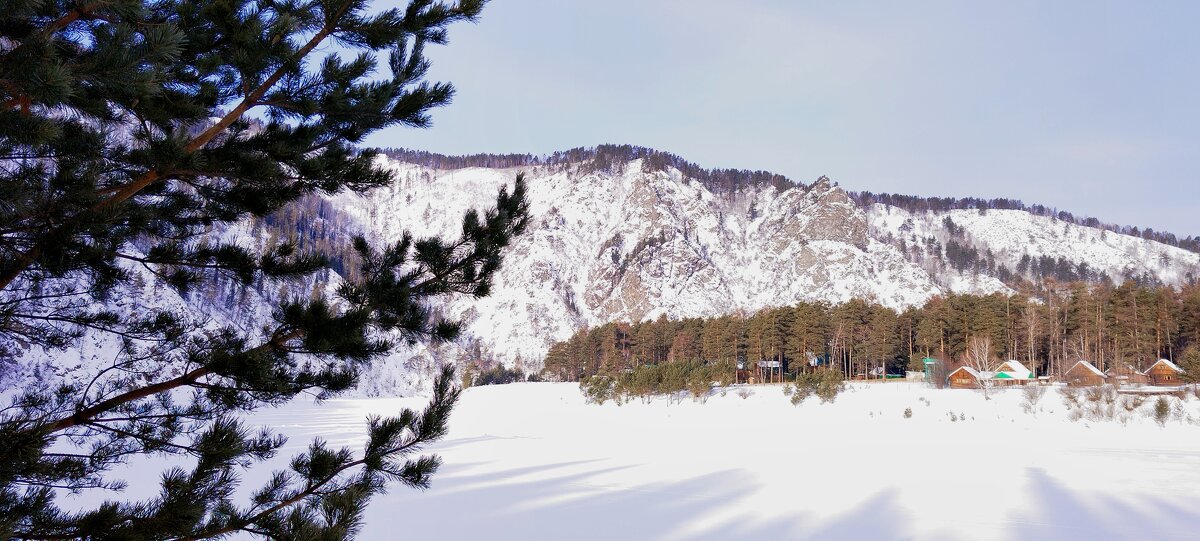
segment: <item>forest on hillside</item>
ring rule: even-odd
[[[933,298],[924,305],[901,311],[858,299],[835,305],[820,302],[766,309],[753,314],[671,320],[664,317],[638,323],[614,322],[583,330],[548,349],[544,372],[547,377],[570,381],[597,374],[613,374],[641,366],[685,362],[719,363],[785,360],[794,373],[819,363],[837,368],[850,377],[878,372],[901,373],[907,369],[920,370],[921,360],[930,355],[952,365],[963,361],[972,338],[988,339],[993,359],[1018,359],[1041,375],[1055,375],[1080,359],[1090,360],[1103,370],[1126,362],[1142,370],[1159,358],[1193,358],[1200,347],[1200,283],[1179,289],[1126,282],[1121,285],[1049,282],[1040,298],[1024,295],[952,295]]]

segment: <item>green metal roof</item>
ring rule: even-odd
[[[996,379],[1014,379],[1013,376],[1006,372],[999,372],[994,375],[995,380]]]

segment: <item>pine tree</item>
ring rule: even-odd
[[[1182,380],[1192,383],[1200,383],[1200,345],[1192,345],[1185,349],[1179,357],[1178,365],[1183,371]]]
[[[97,306],[114,295],[135,290],[130,266],[144,267],[183,294],[219,279],[277,287],[331,266],[328,256],[285,239],[256,251],[205,235],[212,227],[268,216],[305,196],[367,190],[392,183],[392,173],[356,146],[370,133],[389,126],[427,127],[429,109],[448,103],[454,90],[447,84],[426,82],[425,46],[446,43],[449,24],[476,19],[484,1],[411,0],[405,8],[370,12],[368,0],[222,1],[49,0],[6,3],[0,14],[0,353],[10,359],[19,348],[63,349],[92,334],[113,334],[123,341],[122,359],[86,384],[28,391],[0,416],[0,536],[9,539],[117,539],[214,538],[240,532],[276,539],[340,539],[354,536],[366,501],[393,482],[424,488],[439,464],[437,457],[411,455],[443,434],[458,393],[448,368],[437,377],[427,409],[367,419],[367,444],[357,452],[316,441],[249,498],[236,498],[240,471],[275,454],[283,439],[245,426],[238,416],[308,393],[327,398],[354,386],[359,369],[401,341],[444,341],[457,336],[458,324],[431,314],[426,301],[444,295],[487,296],[507,243],[525,228],[528,213],[523,181],[499,192],[494,210],[467,213],[457,240],[403,238],[392,246],[374,247],[361,238],[341,240],[355,263],[333,299],[318,293],[283,301],[258,332],[229,327],[198,333],[185,313],[151,309],[130,320]],[[163,472],[160,495],[145,501],[114,500],[90,510],[64,511],[55,498],[62,490],[104,490],[121,486],[111,467],[150,455],[175,455],[180,466]]]

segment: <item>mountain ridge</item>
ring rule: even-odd
[[[376,243],[393,243],[407,231],[418,237],[457,235],[465,211],[492,206],[496,191],[523,171],[530,188],[530,228],[510,246],[491,296],[479,299],[445,298],[435,306],[440,314],[463,321],[463,338],[451,344],[402,347],[366,371],[358,392],[367,396],[419,392],[429,373],[442,363],[492,361],[535,369],[552,343],[566,339],[581,328],[616,321],[713,316],[813,301],[838,302],[858,298],[901,309],[947,293],[1010,293],[1041,278],[1074,278],[1092,282],[1133,280],[1179,285],[1200,277],[1200,255],[1175,246],[1018,210],[985,208],[911,211],[884,203],[861,200],[826,177],[805,185],[762,171],[720,170],[688,176],[695,166],[677,157],[657,156],[642,147],[614,147],[548,160],[464,158],[439,169],[437,155],[421,154],[408,163],[383,154],[375,158],[395,172],[395,183],[363,195],[348,193],[309,198],[266,219],[214,229],[210,234],[256,249],[272,238],[293,237],[304,247],[335,251],[357,233]],[[277,290],[265,283],[243,285],[222,279],[183,298],[140,296],[166,287],[147,275],[143,289],[121,297],[149,302],[183,302],[212,325],[227,324],[250,330],[283,298],[332,290],[355,266],[335,256],[335,268],[291,289]],[[110,362],[116,343],[94,343],[60,354],[53,364],[72,369]],[[494,167],[471,165],[476,161],[491,163]]]
[[[693,177],[704,177],[725,174],[733,175],[737,181],[754,182],[753,178],[768,179],[777,186],[803,186],[803,183],[769,171],[732,168],[705,168],[668,151],[628,144],[602,144],[590,147],[580,147],[543,154],[495,153],[447,154],[396,147],[383,147],[375,149],[395,160],[443,170],[463,169],[472,167],[505,168],[572,163],[590,161],[612,162],[623,158],[627,161],[641,157],[654,157],[657,168],[672,166]],[[1077,216],[1071,211],[1037,203],[1029,204],[1020,199],[1004,197],[985,198],[975,196],[953,197],[911,195],[863,190],[846,190],[854,200],[865,208],[874,203],[882,203],[912,211],[923,210],[959,210],[1004,209],[1023,210],[1035,215],[1048,216],[1082,225],[1140,237],[1200,253],[1200,235],[1181,236],[1174,233],[1107,222],[1091,216]]]

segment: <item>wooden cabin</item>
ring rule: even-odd
[[[787,368],[785,361],[777,360],[759,360],[757,363],[757,371],[760,382],[764,381],[768,383],[784,382],[784,374]]]
[[[996,369],[992,378],[997,384],[1008,385],[1023,385],[1036,380],[1034,373],[1017,360],[1009,360],[1000,364]]]
[[[1107,376],[1088,361],[1082,360],[1076,363],[1063,373],[1063,379],[1068,385],[1081,387],[1092,386],[1098,386],[1107,383]]]
[[[1116,385],[1124,386],[1137,385],[1143,385],[1149,383],[1149,377],[1141,371],[1137,370],[1133,365],[1126,363],[1109,369],[1106,373],[1108,381]]]
[[[961,366],[949,374],[948,377],[950,387],[958,389],[967,388],[977,388],[981,386],[981,382],[986,380],[987,378],[983,376],[976,370],[968,366]]]
[[[1185,384],[1182,378],[1183,371],[1175,364],[1169,360],[1165,359],[1160,359],[1143,373],[1153,385],[1160,386],[1177,386]]]
[[[787,365],[786,361],[774,360],[760,360],[755,363],[740,361],[736,362],[735,383],[746,383],[750,384],[784,382]]]

